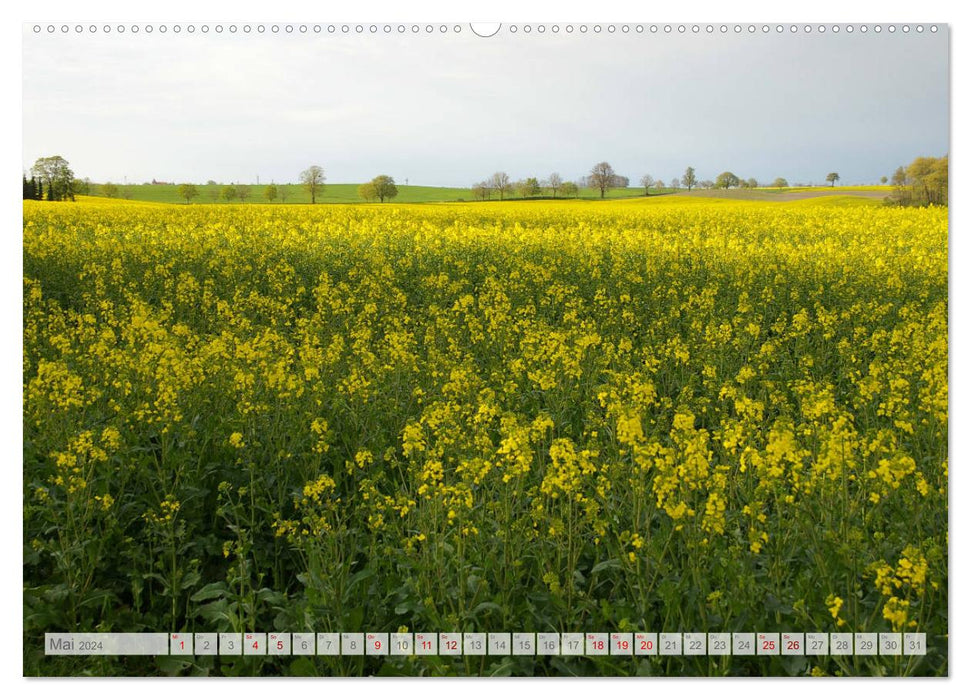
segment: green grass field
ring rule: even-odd
[[[474,201],[471,189],[463,188],[398,185],[399,194],[393,201],[397,203],[417,203]],[[119,199],[167,203],[184,203],[178,193],[178,185],[144,185],[119,185]],[[364,202],[358,195],[358,184],[350,183],[326,184],[317,197],[317,202],[339,204]],[[224,203],[220,196],[224,184],[211,185],[197,185],[200,194],[193,203]],[[299,184],[276,185],[287,190],[286,203],[310,203],[310,196],[305,187]],[[643,188],[619,188],[608,191],[607,198],[616,199],[643,196]],[[249,184],[250,194],[245,203],[269,203],[265,196],[266,183],[258,185]],[[580,199],[599,199],[599,192],[590,188],[582,188],[579,195]],[[91,184],[90,195],[101,196],[101,184]],[[520,199],[517,194],[506,195],[505,199]],[[665,189],[656,194],[666,194],[674,191]],[[497,201],[499,196],[492,196]],[[547,195],[541,198],[551,198]]]

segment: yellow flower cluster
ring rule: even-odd
[[[787,595],[778,571],[794,566],[790,581],[819,581],[804,568],[832,573],[825,590],[849,591],[845,579],[867,569],[881,595],[884,623],[902,629],[927,611],[920,602],[946,580],[930,544],[946,549],[948,390],[947,210],[806,203],[713,202],[702,198],[653,198],[608,202],[493,202],[416,206],[148,206],[126,203],[24,203],[24,493],[47,532],[57,525],[64,500],[77,494],[103,522],[133,511],[152,524],[182,524],[201,541],[212,533],[204,491],[223,479],[248,500],[248,537],[286,538],[299,553],[344,551],[348,561],[385,561],[390,570],[405,570],[417,556],[444,581],[442,562],[458,556],[492,588],[524,599],[536,583],[558,597],[605,589],[600,577],[619,576],[610,586],[654,609],[643,565],[663,579],[702,566],[727,607],[737,587],[750,580],[752,605]],[[833,594],[812,613],[844,625],[858,610]],[[469,592],[465,579],[447,590]]]

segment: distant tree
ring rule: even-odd
[[[689,193],[693,187],[697,184],[697,180],[695,174],[695,170],[693,167],[689,166],[686,170],[682,178],[683,185],[688,189]]]
[[[38,159],[31,170],[32,175],[42,182],[45,187],[50,201],[59,201],[65,199],[74,199],[73,192],[74,174],[66,160],[60,156],[51,156]]]
[[[189,183],[184,183],[179,185],[177,190],[180,198],[185,199],[187,205],[191,200],[197,197],[199,193],[196,185]]]
[[[134,192],[133,188],[129,185],[125,185],[121,191],[121,195],[124,199],[130,200],[134,197]]]
[[[316,197],[318,192],[322,191],[324,186],[325,178],[323,169],[319,166],[313,165],[302,172],[300,177],[302,183],[308,190],[311,196],[312,204],[316,204]]]
[[[85,178],[72,180],[71,192],[78,195],[90,195],[91,189],[91,183],[89,178]]]
[[[377,188],[372,180],[371,182],[363,183],[358,187],[358,196],[365,201],[370,202],[378,198]]]
[[[117,185],[111,182],[105,182],[101,187],[102,195],[108,198],[113,198],[117,197],[119,193],[119,189]]]
[[[480,182],[472,185],[471,191],[473,198],[478,199],[483,201],[491,197],[491,190],[490,185],[486,182]]]
[[[880,180],[880,184],[882,185],[886,185],[888,181],[888,180],[887,176],[883,175],[885,176],[881,176]]]
[[[840,180],[839,174],[835,172],[829,172],[826,177],[825,180],[830,183],[831,187],[834,186],[836,181]]]
[[[489,181],[489,185],[491,189],[497,191],[500,197],[500,200],[504,199],[504,195],[507,190],[510,189],[511,182],[509,176],[504,172],[500,171],[495,173]]]
[[[23,200],[33,199],[35,194],[34,186],[31,182],[27,180],[26,175],[27,174],[23,174]]]
[[[280,199],[282,203],[286,203],[286,202],[290,195],[290,190],[289,185],[283,184],[278,187],[278,194]]]
[[[569,198],[574,198],[578,196],[579,192],[579,188],[576,183],[571,181],[563,182],[560,189],[563,196]]]
[[[600,191],[600,197],[604,198],[607,190],[617,186],[617,176],[611,165],[607,162],[601,162],[592,167],[588,177],[591,187]]]
[[[681,187],[681,183],[679,179],[676,177],[671,180],[670,185],[671,188],[678,189]]]
[[[207,179],[206,185],[211,187],[212,186],[216,186],[218,183],[211,179],[209,179],[208,181]]]
[[[655,181],[655,188],[660,191],[661,190],[666,188],[666,186],[663,180],[659,179]]]
[[[533,197],[539,194],[541,191],[538,180],[534,177],[529,177],[518,183],[517,188],[522,198],[526,198]]]
[[[220,189],[217,185],[209,186],[207,184],[207,195],[212,202],[215,202],[219,200],[221,195]]]
[[[901,187],[907,184],[907,175],[906,171],[903,166],[899,166],[894,172],[891,180],[891,184],[896,187]]]
[[[236,186],[236,195],[240,202],[245,202],[245,200],[249,198],[250,194],[250,185],[241,184]]]
[[[221,196],[224,201],[231,202],[237,198],[237,187],[231,184],[222,187],[221,192]]]
[[[781,177],[777,177],[772,183],[772,187],[779,188],[787,188],[789,185],[786,179]]]
[[[388,200],[392,199],[398,195],[398,189],[392,177],[385,175],[378,175],[370,183],[374,188],[375,197],[383,203],[386,199]]]
[[[714,188],[714,182],[706,179],[699,182],[698,185],[699,188],[707,190]]]
[[[729,171],[725,171],[717,176],[714,184],[715,188],[719,188],[728,189],[732,187],[737,187],[741,184],[739,178],[733,173]]]
[[[645,174],[640,180],[640,184],[644,189],[644,195],[649,197],[650,193],[650,188],[655,185],[654,179],[650,174]]]
[[[759,187],[759,184],[756,178],[749,178],[747,181],[747,186],[750,188],[754,189]]]
[[[264,197],[267,201],[271,203],[277,199],[279,193],[276,185],[271,183],[271,184],[266,186],[264,190]]]
[[[563,181],[559,173],[553,172],[546,181],[545,185],[551,190],[552,196],[555,200],[558,191],[559,191],[563,183]]]

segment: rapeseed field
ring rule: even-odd
[[[925,657],[430,657],[92,658],[87,672],[101,674],[754,675],[947,674],[948,281],[947,210],[799,202],[789,204],[667,197],[651,201],[292,206],[23,203],[23,441],[25,674],[74,673],[66,660],[42,656],[44,631],[430,631],[927,632]]]

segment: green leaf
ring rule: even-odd
[[[196,602],[208,600],[225,596],[227,593],[227,588],[225,582],[214,582],[205,585],[190,597],[191,601]]]
[[[289,675],[301,677],[315,677],[319,675],[316,667],[309,657],[298,657],[289,665]]]
[[[605,570],[614,569],[621,569],[620,559],[609,559],[596,564],[591,570],[591,576]]]
[[[487,611],[494,611],[501,615],[503,611],[502,606],[490,601],[486,601],[477,605],[470,613],[474,616]]]

